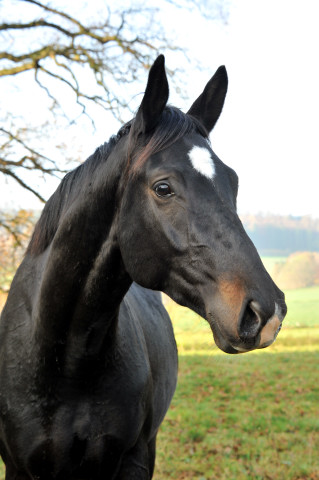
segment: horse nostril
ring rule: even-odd
[[[257,335],[262,325],[262,321],[258,312],[258,303],[251,301],[247,305],[240,320],[239,329],[239,336],[244,342],[248,340],[254,339]]]

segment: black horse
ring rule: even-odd
[[[0,451],[6,466],[6,480],[89,480],[147,480],[153,476],[156,435],[174,393],[177,374],[177,353],[172,327],[157,290],[164,291],[177,302],[192,309],[210,323],[217,346],[227,353],[237,353],[265,347],[274,341],[286,312],[284,296],[266,272],[236,213],[237,177],[234,171],[220,161],[211,149],[208,137],[221,112],[227,88],[227,77],[225,67],[219,68],[187,114],[167,105],[168,85],[164,67],[164,56],[159,56],[151,68],[145,94],[136,116],[83,164],[66,176],[46,205],[36,227],[25,257],[15,277],[1,318],[0,335]]]

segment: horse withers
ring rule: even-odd
[[[208,137],[222,110],[227,89],[226,68],[220,67],[187,113],[167,105],[168,87],[163,56],[159,56],[150,71],[146,90],[136,116],[84,163],[66,176],[47,203],[37,224],[24,259],[15,276],[0,322],[0,452],[6,465],[6,480],[148,480],[153,476],[156,435],[175,390],[177,374],[177,352],[172,327],[157,290],[165,292],[178,303],[188,307],[209,321],[217,347],[230,354],[266,347],[274,341],[286,312],[284,296],[270,278],[236,214],[237,175],[213,153]]]

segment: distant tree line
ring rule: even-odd
[[[261,255],[288,255],[297,251],[319,251],[319,219],[313,219],[310,217],[277,216],[247,215],[241,217],[243,223],[247,232]]]

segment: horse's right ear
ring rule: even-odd
[[[134,133],[136,134],[149,132],[156,126],[168,100],[169,90],[167,78],[165,70],[165,59],[163,55],[160,55],[155,61],[150,70],[145,93],[134,121]]]
[[[221,65],[207,84],[202,93],[193,104],[187,113],[198,119],[206,129],[208,133],[213,129],[219,117],[223,107],[227,91],[228,81],[227,73],[225,67]]]

